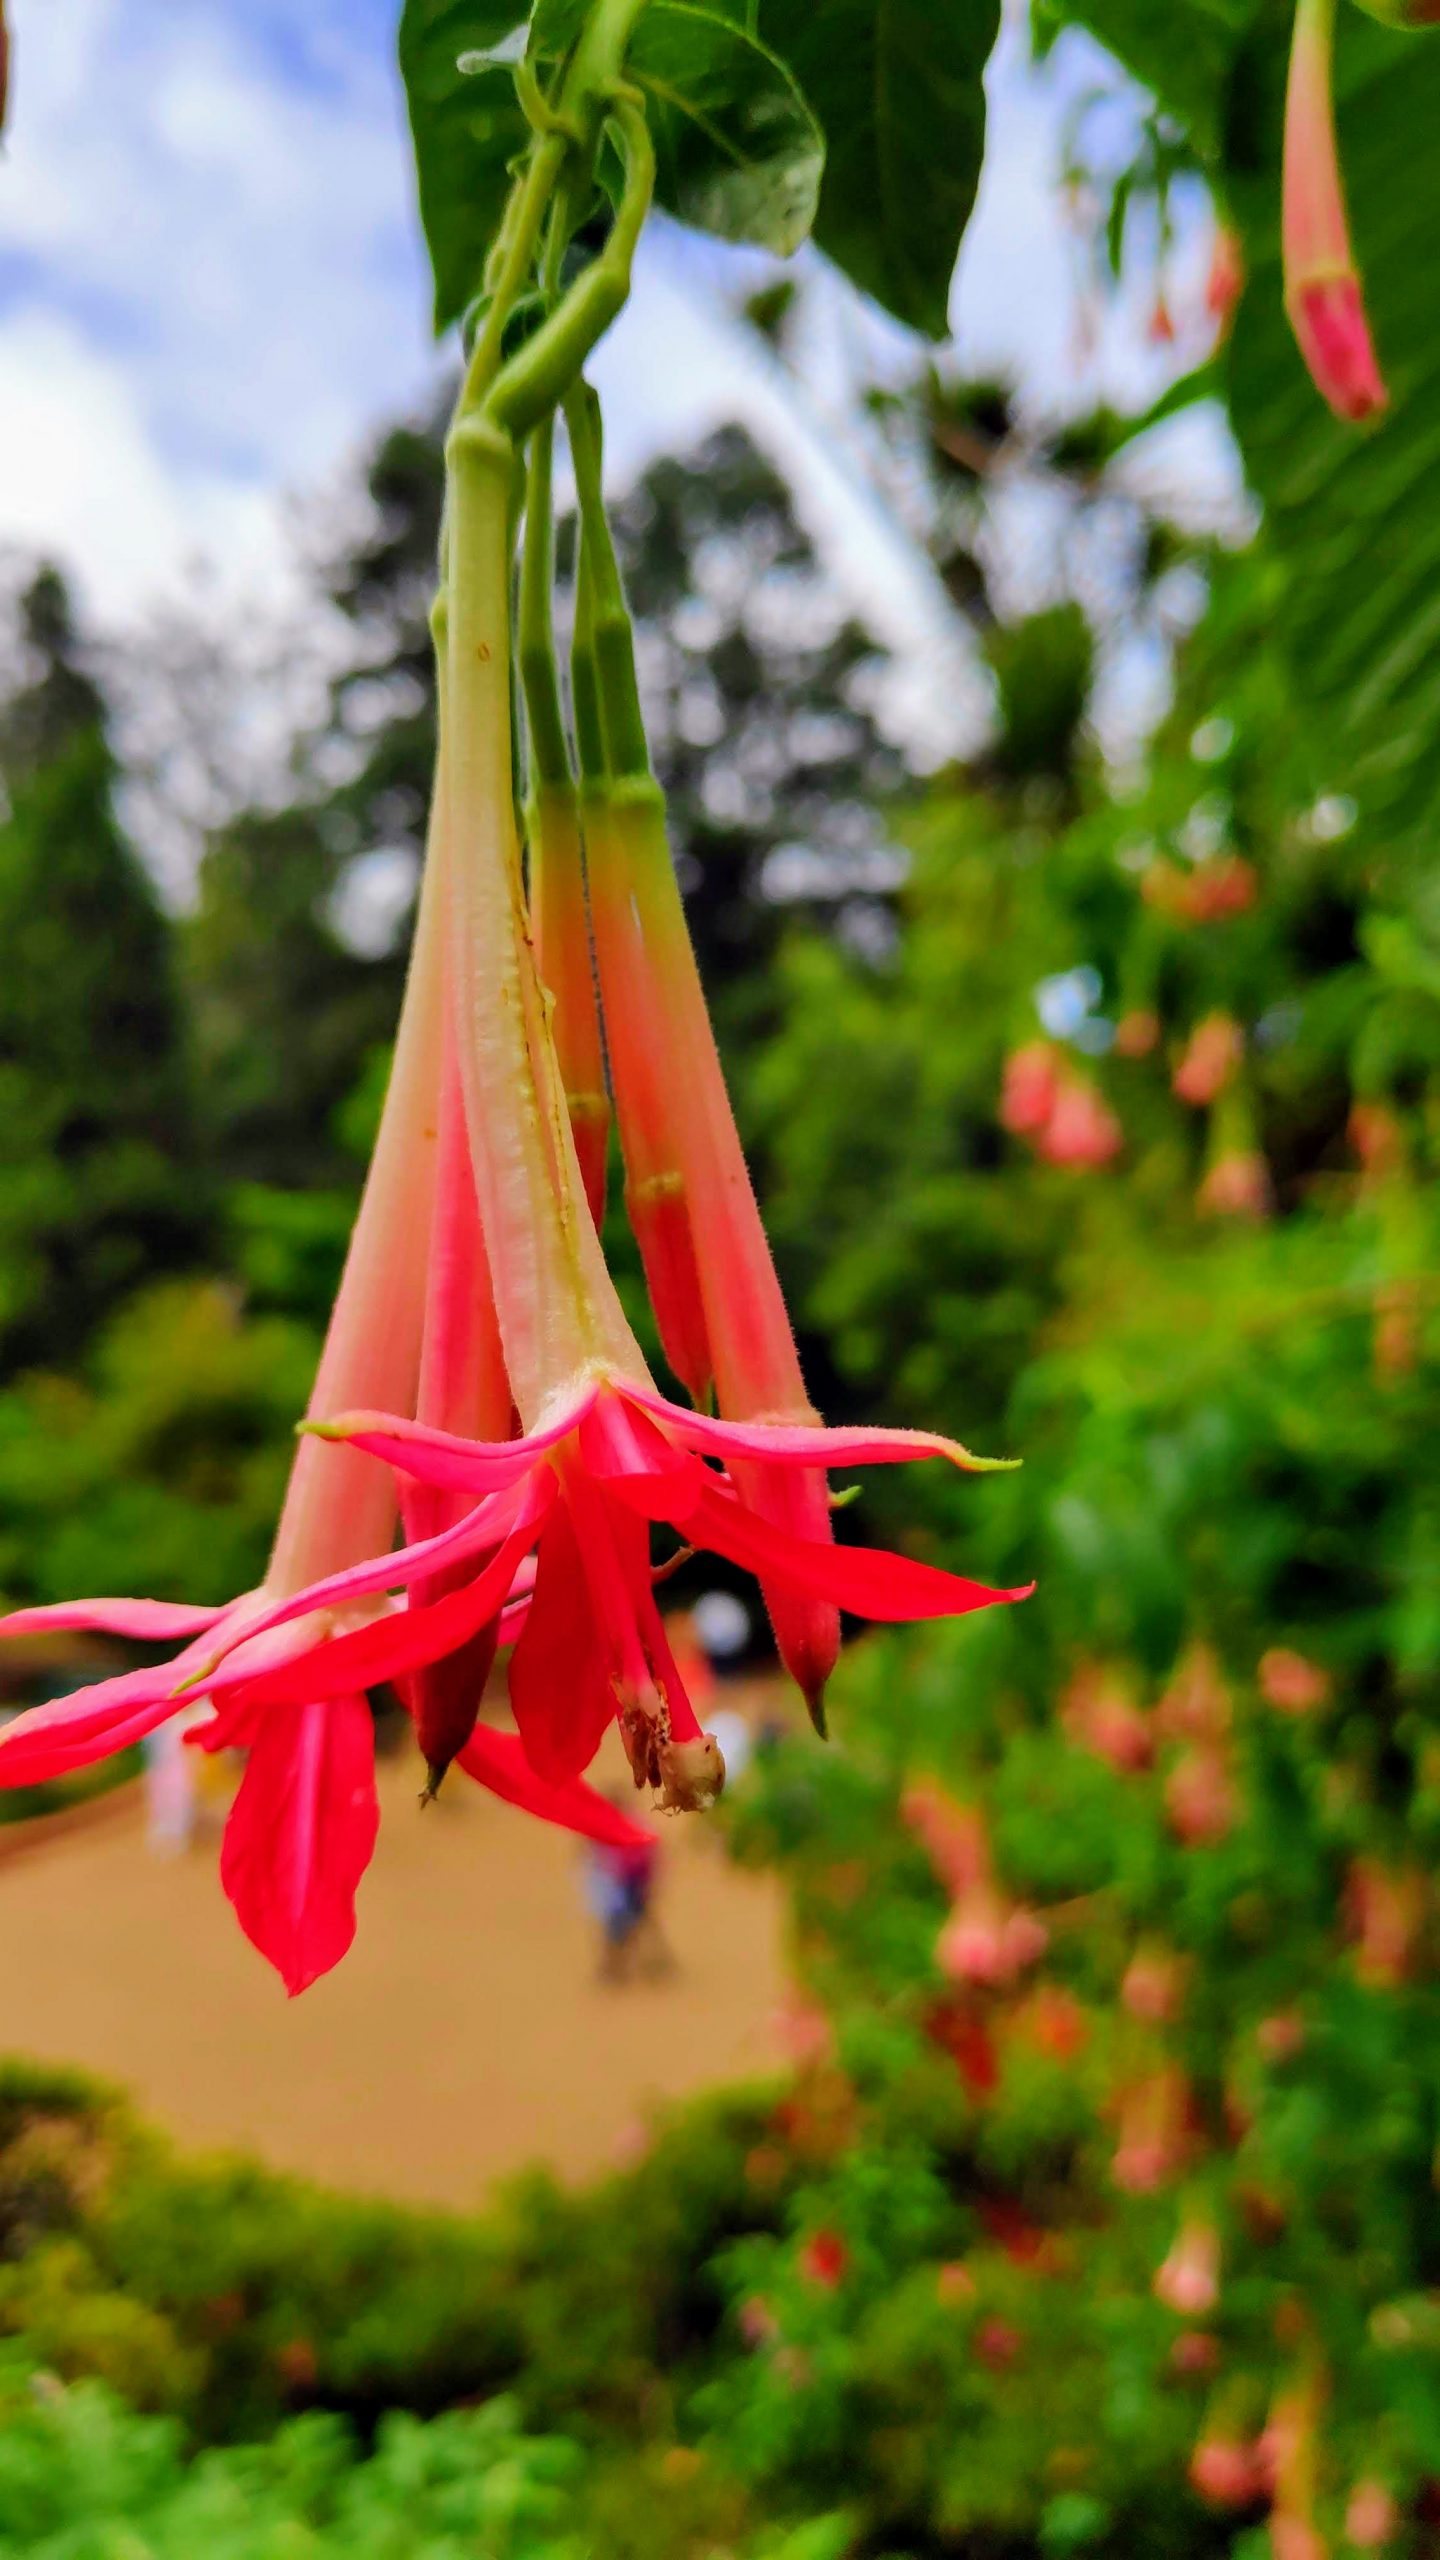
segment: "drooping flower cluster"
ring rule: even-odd
[[[822,1428],[811,1409],[721,1075],[640,726],[628,622],[600,503],[592,416],[577,365],[620,299],[650,186],[649,138],[628,92],[605,94],[628,173],[611,243],[510,361],[502,362],[506,308],[534,284],[539,213],[552,193],[542,289],[566,202],[556,155],[586,150],[584,117],[548,126],[524,176],[451,439],[441,603],[436,614],[440,742],[427,862],[391,1082],[349,1254],[267,1574],[260,1588],[217,1610],[105,1599],[12,1615],[0,1634],[82,1625],[180,1652],[25,1713],[0,1735],[0,1784],[23,1784],[81,1767],[205,1701],[194,1741],[247,1755],[222,1854],[222,1878],[244,1928],[296,1992],[337,1961],[353,1937],[355,1897],[377,1830],[369,1693],[392,1684],[413,1716],[431,1794],[453,1761],[506,1800],[602,1840],[632,1842],[637,1827],[583,1782],[606,1731],[617,1724],[635,1781],[672,1810],[707,1806],[724,1783],[720,1752],[695,1715],[656,1600],[655,1579],[676,1553],[704,1547],[757,1576],[786,1663],[820,1725],[844,1608],[872,1620],[950,1616],[1018,1597],[903,1557],[835,1543],[827,1469],[933,1456],[982,1465],[940,1435]],[[548,434],[560,400],[569,416],[584,518],[575,713],[586,790],[577,793],[549,657]],[[669,1400],[652,1382],[611,1280],[598,1231],[612,1095],[631,1210],[666,1351],[693,1404]],[[511,725],[514,465],[526,437],[532,450],[518,649],[531,773],[525,816],[516,807]],[[505,1645],[516,1734],[476,1721],[492,1664]],[[671,1557],[651,1555],[655,1530],[670,1531]]]

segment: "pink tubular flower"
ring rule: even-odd
[[[616,782],[587,805],[592,917],[618,1124],[626,1166],[628,1204],[666,1353],[698,1408],[714,1400],[727,1420],[809,1427],[815,1419],[731,1110],[671,858],[662,799],[654,783],[639,777]],[[758,1518],[811,1545],[829,1544],[833,1530],[822,1448],[809,1468],[770,1464],[763,1432],[747,1454],[737,1441],[731,1451],[735,1486]],[[781,1656],[823,1730],[823,1694],[838,1652],[839,1620],[835,1601],[761,1566],[758,1574]]]
[[[1056,1103],[1059,1081],[1059,1055],[1048,1042],[1034,1041],[1015,1052],[1006,1060],[999,1117],[1003,1126],[1014,1135],[1034,1136],[1047,1124]]]
[[[658,1786],[671,1807],[703,1805],[717,1795],[724,1775],[717,1748],[694,1716],[653,1596],[649,1525],[665,1522],[683,1544],[721,1554],[787,1593],[890,1621],[957,1615],[1025,1594],[994,1589],[897,1555],[798,1538],[740,1498],[729,1470],[759,1459],[769,1471],[880,1463],[938,1454],[968,1463],[955,1445],[918,1433],[779,1424],[731,1425],[676,1407],[638,1379],[591,1374],[527,1438],[486,1446],[393,1417],[355,1413],[316,1427],[430,1485],[464,1494],[468,1508],[450,1551],[486,1561],[465,1587],[429,1609],[413,1609],[352,1641],[368,1685],[463,1641],[498,1614],[523,1555],[538,1550],[533,1598],[510,1665],[511,1700],[530,1762],[545,1777],[570,1778],[588,1766],[611,1718],[617,1716],[637,1783]],[[392,1580],[404,1580],[414,1567],[404,1552],[388,1560]]]
[[[559,1067],[585,1195],[598,1230],[604,1217],[606,1165],[611,1115],[592,966],[578,805],[573,789],[539,785],[532,800],[529,821],[532,905],[537,966],[554,1003],[554,1033]]]
[[[397,1496],[388,1472],[344,1445],[307,1434],[300,1444],[264,1584],[222,1609],[105,1599],[24,1610],[0,1621],[0,1637],[85,1626],[151,1645],[183,1638],[182,1651],[156,1666],[113,1677],[25,1712],[0,1732],[0,1785],[27,1785],[59,1777],[127,1746],[206,1695],[221,1709],[192,1735],[207,1750],[243,1743],[249,1758],[222,1845],[221,1879],[246,1933],[296,1994],[338,1961],[354,1938],[356,1889],[372,1854],[378,1825],[371,1719],[354,1650],[383,1609]],[[390,1087],[309,1411],[318,1419],[359,1394],[380,1395],[405,1408],[416,1399],[427,1327],[427,1244],[442,1272],[449,1205],[437,1200],[437,1106],[441,1082],[441,880],[432,850]],[[508,1802],[590,1836],[625,1843],[638,1829],[591,1789],[539,1780],[514,1737],[477,1730],[458,1754],[469,1774]]]
[[[1290,1715],[1303,1716],[1326,1704],[1331,1694],[1332,1684],[1329,1673],[1322,1667],[1288,1647],[1270,1647],[1261,1657],[1257,1674],[1261,1696],[1277,1711]]]
[[[1197,1196],[1197,1206],[1202,1214],[1263,1223],[1271,1213],[1273,1197],[1267,1160],[1261,1151],[1252,1148],[1218,1154],[1203,1176]]]
[[[1192,1033],[1172,1079],[1173,1090],[1180,1099],[1196,1108],[1212,1104],[1234,1077],[1243,1056],[1243,1039],[1238,1025],[1224,1013],[1214,1013],[1206,1017]]]
[[[1192,2451],[1188,2474],[1199,2495],[1214,2506],[1239,2507],[1255,2503],[1264,2493],[1264,2476],[1255,2446],[1236,2437],[1216,2434],[1204,2436]]]
[[[1092,1084],[1077,1076],[1063,1075],[1053,1110],[1034,1143],[1043,1160],[1055,1166],[1079,1170],[1098,1170],[1112,1162],[1121,1151],[1125,1136],[1118,1118]]]
[[[1350,240],[1336,140],[1332,92],[1334,0],[1299,0],[1294,23],[1285,116],[1282,229],[1286,308],[1304,361],[1318,390],[1338,417],[1353,423],[1364,423],[1386,408],[1388,395],[1375,358]]]
[[[1152,2287],[1158,2299],[1185,2318],[1196,2319],[1213,2309],[1219,2297],[1220,2255],[1219,2237],[1212,2223],[1194,2216],[1183,2224],[1170,2251],[1155,2275]]]
[[[1381,2550],[1398,2532],[1401,2519],[1398,2504],[1389,2488],[1380,2479],[1369,2477],[1357,2483],[1347,2504],[1344,2525],[1347,2540],[1358,2550]]]

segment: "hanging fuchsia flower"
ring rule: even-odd
[[[1282,227],[1286,309],[1313,383],[1339,418],[1361,424],[1383,411],[1389,397],[1377,365],[1349,235],[1336,138],[1332,90],[1334,0],[1299,0],[1294,23],[1285,116]]]
[[[640,1380],[595,1371],[559,1400],[552,1419],[523,1439],[486,1446],[392,1417],[356,1413],[316,1426],[425,1484],[463,1494],[471,1508],[451,1538],[453,1554],[488,1558],[463,1590],[345,1641],[367,1682],[393,1677],[414,1651],[465,1643],[500,1613],[523,1555],[538,1552],[533,1594],[510,1668],[510,1699],[532,1765],[545,1776],[571,1777],[588,1766],[610,1721],[617,1716],[637,1782],[658,1786],[672,1807],[709,1803],[719,1791],[724,1771],[690,1704],[653,1595],[650,1524],[668,1524],[682,1544],[722,1555],[791,1594],[881,1621],[952,1616],[1026,1595],[997,1590],[895,1554],[798,1538],[740,1498],[731,1471],[748,1463],[799,1471],[945,1455],[963,1467],[968,1453],[930,1434],[796,1425],[730,1425],[673,1405]],[[403,1580],[414,1568],[404,1553],[389,1560],[392,1579]]]
[[[20,1611],[0,1621],[0,1637],[86,1627],[151,1645],[181,1639],[182,1651],[159,1664],[111,1678],[24,1712],[0,1732],[0,1786],[51,1781],[132,1744],[205,1696],[218,1710],[189,1737],[207,1750],[242,1744],[249,1756],[222,1845],[221,1880],[246,1933],[297,1993],[338,1961],[354,1938],[356,1890],[374,1849],[378,1820],[363,1640],[387,1611],[396,1492],[389,1472],[340,1443],[308,1435],[300,1444],[264,1584],[222,1609],[104,1598]],[[474,1341],[460,1314],[462,1286],[446,1247],[465,1215],[454,1156],[436,1144],[442,1074],[441,886],[433,870],[425,895],[385,1111],[310,1407],[316,1418],[363,1394],[411,1407],[425,1361],[457,1394]],[[484,1673],[470,1657],[469,1725],[457,1735],[450,1699],[450,1750],[481,1785],[542,1818],[623,1846],[638,1829],[591,1789],[537,1776],[515,1737],[471,1729]],[[432,1768],[440,1746],[425,1725],[436,1704],[424,1646],[413,1644],[394,1676],[415,1681],[409,1697]],[[431,1535],[408,1552],[415,1590],[433,1601],[452,1549]],[[447,1373],[435,1310],[449,1305],[454,1319]]]
[[[589,875],[597,960],[630,1210],[666,1352],[698,1408],[714,1400],[728,1420],[808,1425],[815,1419],[729,1101],[670,854],[663,803],[654,785],[639,780],[616,787],[592,808]],[[732,1452],[735,1486],[757,1515],[792,1537],[823,1545],[833,1536],[823,1451],[809,1468],[771,1466],[762,1434],[748,1454],[737,1444]],[[759,1577],[780,1653],[817,1720],[838,1649],[839,1623],[834,1600],[760,1569]]]

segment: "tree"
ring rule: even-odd
[[[114,812],[115,769],[102,697],[85,661],[63,581],[54,569],[40,569],[15,603],[21,678],[0,711],[0,767],[6,779],[0,826],[0,1089],[4,1098],[0,1139],[0,1346],[8,1362],[70,1356],[96,1316],[141,1274],[177,1267],[193,1252],[201,1229],[170,928]]]

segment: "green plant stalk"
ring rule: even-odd
[[[655,173],[654,151],[644,113],[633,94],[621,92],[612,99],[606,112],[619,129],[626,163],[625,185],[615,221],[601,255],[579,276],[558,307],[475,400],[469,377],[460,401],[461,416],[481,406],[517,445],[561,402],[596,343],[613,322],[628,299],[635,250],[652,199]]]
[[[610,1118],[592,955],[579,804],[568,751],[555,657],[551,602],[553,539],[551,500],[552,419],[538,425],[531,440],[525,534],[520,589],[518,650],[526,710],[528,778],[525,824],[530,912],[539,975],[552,1007],[552,1026],[561,1080],[586,1196],[597,1228],[603,1218]]]
[[[491,303],[472,350],[459,403],[462,413],[482,406],[502,373],[504,329],[535,263],[551,199],[573,154],[588,168],[619,82],[630,37],[646,0],[598,0],[574,48],[557,100],[511,193],[496,245]]]
[[[526,485],[525,528],[520,581],[517,640],[520,675],[526,715],[530,790],[568,788],[572,779],[556,664],[551,609],[554,546],[551,497],[553,421],[547,416],[536,426],[530,442]]]
[[[605,770],[612,780],[647,782],[652,773],[636,674],[633,630],[604,505],[602,440],[598,399],[591,386],[578,379],[565,396],[565,415],[570,437],[582,531],[582,553],[588,584],[588,641],[604,748]]]

